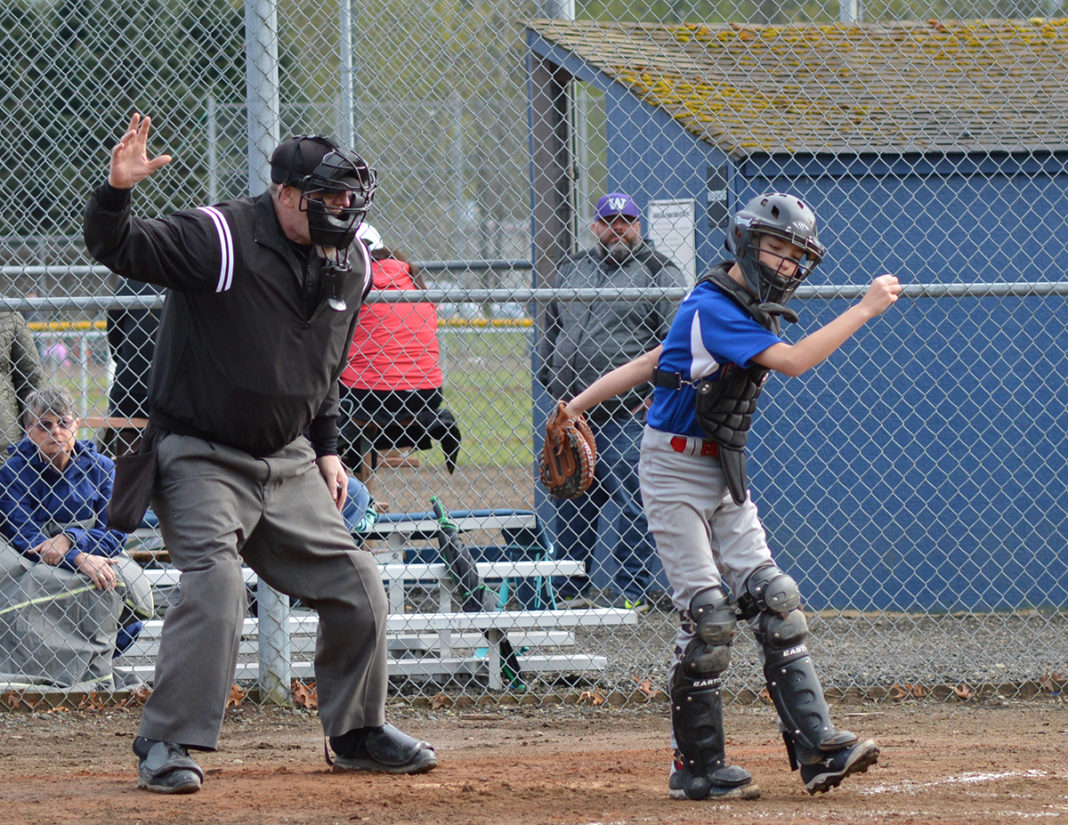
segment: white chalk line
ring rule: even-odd
[[[1046,771],[1034,769],[1023,771],[981,772],[967,772],[954,776],[950,776],[940,780],[921,782],[907,780],[894,784],[883,784],[861,788],[858,792],[869,795],[899,792],[912,793],[918,790],[935,787],[950,785],[961,785],[991,783],[1007,779],[1018,778],[1038,778],[1057,777],[1064,778],[1064,775],[1056,774]]]

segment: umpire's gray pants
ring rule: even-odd
[[[246,592],[241,569],[242,560],[272,587],[312,606],[320,616],[315,665],[319,712],[326,736],[336,736],[358,727],[383,725],[387,683],[385,631],[387,603],[378,565],[369,552],[357,550],[319,472],[310,444],[302,437],[265,459],[197,438],[168,434],[158,444],[158,474],[152,501],[171,560],[181,572],[179,601],[166,612],[152,693],[145,705],[139,735],[203,749],[215,749],[236,666],[241,627],[246,610]]]
[[[725,583],[736,598],[749,575],[759,566],[773,560],[756,507],[749,496],[741,506],[733,502],[717,458],[699,455],[701,440],[673,435],[647,426],[643,435],[639,472],[643,501],[649,526],[672,591],[673,606],[681,612],[688,611],[692,598],[701,590]],[[676,638],[676,650],[682,652],[693,637],[683,624]],[[671,445],[672,438],[682,439],[683,452],[676,452]]]

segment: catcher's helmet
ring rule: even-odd
[[[758,297],[761,302],[786,303],[801,283],[824,257],[825,248],[817,239],[816,217],[812,209],[796,196],[782,193],[766,193],[753,199],[732,216],[728,228],[726,242],[727,249],[734,254],[747,285]],[[791,278],[759,262],[759,235],[769,234],[788,241],[804,251],[804,255]]]

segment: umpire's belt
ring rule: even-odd
[[[676,452],[691,455],[699,455],[713,457],[717,456],[719,449],[717,444],[713,441],[679,435],[672,435],[669,440],[670,447]]]

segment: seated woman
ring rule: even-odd
[[[453,414],[443,407],[443,377],[439,361],[436,308],[432,302],[394,303],[376,302],[361,307],[346,368],[340,378],[339,450],[347,465],[355,468],[361,480],[368,481],[377,452],[397,448],[428,449],[433,441],[440,442],[450,474],[455,468],[461,436]],[[374,290],[407,290],[426,289],[423,280],[404,255],[385,246],[375,228],[365,222],[357,233],[370,250]],[[371,468],[365,466],[366,455],[371,454]]]
[[[0,625],[0,672],[32,682],[66,686],[109,681],[124,603],[142,616],[151,614],[151,597],[141,580],[133,582],[137,569],[122,552],[127,535],[108,526],[106,512],[114,477],[114,462],[99,453],[93,443],[75,438],[80,423],[68,391],[50,385],[29,394],[23,416],[25,437],[9,448],[10,457],[0,469]],[[133,620],[123,630],[128,638],[140,627]]]

